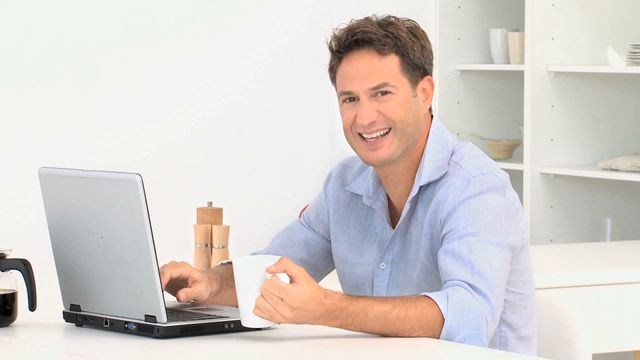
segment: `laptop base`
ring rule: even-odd
[[[247,328],[242,326],[240,320],[235,320],[207,322],[203,322],[195,324],[181,324],[178,326],[162,326],[140,321],[130,321],[80,313],[63,310],[63,318],[65,322],[74,324],[79,327],[87,326],[93,328],[117,332],[139,335],[156,338],[170,338],[186,336],[191,336],[248,331],[260,330],[261,329]]]

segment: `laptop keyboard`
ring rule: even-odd
[[[215,319],[219,319],[228,318],[225,316],[206,314],[196,313],[194,312],[168,308],[167,313],[168,321],[172,322],[183,321],[208,320]]]

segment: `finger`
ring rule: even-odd
[[[172,263],[171,263],[163,265],[159,270],[160,271],[161,285],[164,291],[165,288],[166,290],[166,286],[171,279],[171,273]]]
[[[180,279],[187,279],[193,274],[194,270],[189,264],[182,262],[178,263],[176,262],[172,262],[165,265],[160,268],[160,272],[161,282],[163,289],[173,280]]]
[[[274,264],[266,268],[267,272],[272,274],[279,273],[286,273],[291,279],[291,283],[300,282],[311,278],[303,268],[299,266],[289,259],[285,257],[282,257]]]
[[[273,322],[277,324],[281,324],[282,323],[278,321],[269,314],[256,307],[253,312],[255,315],[265,320]]]
[[[282,317],[278,311],[262,296],[258,296],[254,309],[253,313],[258,316],[266,320],[272,321],[279,324],[283,322]]]
[[[289,284],[282,282],[277,276],[273,275],[261,286],[261,293],[263,294],[267,293],[280,298],[284,300],[285,299],[289,298],[289,292],[291,291],[291,287]]]
[[[287,303],[286,303],[285,299],[271,291],[270,286],[261,292],[262,297],[266,300],[268,304],[272,306],[280,315],[284,315],[286,312]]]
[[[204,289],[202,285],[198,285],[193,287],[186,287],[179,290],[176,294],[176,299],[180,302],[198,301],[199,302],[206,300],[207,296]]]

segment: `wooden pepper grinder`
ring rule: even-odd
[[[229,252],[228,247],[230,227],[229,225],[212,225],[212,241],[211,250],[212,254],[210,262],[212,267],[215,266],[222,261],[229,259]]]
[[[223,217],[223,208],[213,207],[213,203],[209,201],[206,207],[197,208],[196,218],[197,222],[194,226],[195,243],[194,252],[194,260],[193,264],[194,268],[201,270],[207,270],[211,267],[212,253],[212,232],[213,226],[221,226]]]

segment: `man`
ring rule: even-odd
[[[287,272],[292,284],[283,283],[274,275],[263,286],[254,311],[258,316],[279,323],[317,324],[389,336],[424,336],[531,354],[536,351],[533,285],[526,227],[519,199],[511,187],[508,176],[472,144],[458,142],[439,121],[432,121],[431,106],[434,92],[432,49],[426,33],[412,20],[388,16],[373,16],[353,21],[334,33],[328,44],[331,55],[329,73],[337,94],[345,137],[357,155],[338,164],[327,177],[323,190],[304,212],[299,220],[285,227],[261,253],[286,256],[266,270],[271,273]],[[187,264],[171,262],[161,268],[162,285],[179,300],[232,305],[236,304],[232,265],[220,265],[207,272],[196,271]],[[322,289],[317,282],[336,268],[344,294]]]

